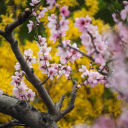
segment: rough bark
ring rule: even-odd
[[[31,128],[59,128],[59,126],[51,119],[52,117],[50,114],[46,113],[39,112],[38,110],[28,103],[22,100],[12,97],[1,95],[0,96],[0,112],[4,113],[5,114],[9,115],[20,121],[21,123],[25,124]]]

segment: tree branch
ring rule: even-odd
[[[62,105],[65,95],[62,95],[60,99],[60,101],[55,104],[60,110],[62,106]]]
[[[38,86],[40,86],[44,84],[45,84],[45,82],[50,78],[48,77]]]
[[[9,128],[13,126],[27,126],[25,124],[21,124],[18,120],[13,120],[9,122],[4,124],[0,125],[0,128]]]
[[[37,76],[36,76],[27,63],[18,46],[18,43],[14,37],[12,32],[13,30],[14,29],[21,24],[27,20],[31,14],[31,13],[30,9],[26,8],[24,12],[19,15],[18,19],[13,22],[10,24],[6,26],[5,30],[5,36],[4,36],[6,40],[10,43],[12,50],[15,55],[15,56],[19,62],[23,70],[25,71],[27,78],[32,85],[36,88],[40,96],[43,100],[47,108],[49,113],[54,113],[55,111],[55,106],[52,100],[46,90],[44,86],[38,86],[42,83],[41,82]],[[0,35],[1,33],[2,37],[4,32],[1,29],[0,31],[1,31]]]
[[[0,29],[0,35],[4,37],[5,39],[5,32],[4,31]]]
[[[40,112],[35,108],[27,102],[26,102],[22,100],[11,97],[6,96],[2,95],[0,95],[0,112],[1,112],[5,114],[9,115],[16,119],[20,121],[21,124],[25,124],[31,128],[59,128],[57,124],[52,120],[52,115],[45,113]]]
[[[61,119],[63,117],[68,113],[72,111],[74,107],[74,103],[76,98],[77,92],[76,94],[77,90],[76,91],[77,82],[75,81],[73,81],[73,86],[72,90],[71,97],[68,107],[61,112],[62,115]]]

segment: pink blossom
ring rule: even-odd
[[[125,9],[122,10],[120,14],[122,20],[123,20],[127,19],[128,22],[128,15],[127,16],[128,10],[128,6],[125,6]]]
[[[78,72],[83,72],[81,76],[82,77],[88,76],[89,75],[89,71],[87,70],[86,66],[82,65],[82,68],[78,70],[80,71]]]
[[[105,86],[106,88],[110,88],[112,86],[110,84],[106,83]]]
[[[23,77],[26,73],[24,71],[18,72],[16,70],[15,75],[19,77],[20,77],[21,80],[24,80],[24,77]]]
[[[61,76],[65,74],[65,70],[59,70],[58,74],[57,79],[61,77]]]
[[[39,55],[39,57],[40,61],[45,61],[43,62],[47,65],[49,65],[49,61],[47,60],[51,59],[51,56],[45,55],[46,56],[42,55]],[[41,62],[39,62],[39,63],[40,63]]]
[[[4,94],[3,93],[3,92],[0,88],[0,95]]]
[[[58,32],[59,31],[54,31],[50,37],[49,39],[54,41],[52,42],[55,43],[57,39],[60,35]]]
[[[24,51],[24,55],[28,56],[32,56],[33,55],[33,51],[30,49]]]
[[[27,60],[28,65],[32,68],[32,64],[35,63],[36,63],[36,57],[28,57]]]
[[[53,14],[52,13],[50,18],[50,16],[48,16],[48,20],[51,21],[46,25],[50,28],[51,32],[51,33],[55,31],[56,29],[57,21],[56,20],[57,18],[58,17]]]
[[[127,120],[128,114],[128,110],[125,108],[123,111],[123,112],[120,116],[117,121],[117,124],[118,128],[127,128],[128,126],[128,118]]]
[[[84,17],[79,17],[81,18],[77,18],[76,17],[74,26],[78,28],[79,28],[79,30],[80,32],[84,30],[84,25],[85,27],[86,22]]]
[[[48,69],[49,73],[48,71],[48,76],[49,76],[51,80],[53,80],[53,76],[56,76],[57,74],[57,70],[53,67],[52,67]]]
[[[96,39],[93,40],[95,46],[97,51],[101,54],[105,53],[107,49],[107,45],[106,44],[103,40],[102,42],[102,38],[101,35],[98,34]],[[99,35],[99,36],[98,37],[98,35]]]
[[[73,49],[70,49],[71,54],[72,54],[70,58],[70,60],[73,64],[75,60],[83,56],[80,54],[80,53]],[[77,49],[78,49],[80,48],[77,48],[77,46],[75,42],[72,46]]]
[[[96,36],[99,35],[98,31],[98,27],[96,26],[92,26],[94,25],[90,24],[87,29],[89,33],[92,33],[90,34],[94,37],[98,37]]]
[[[52,48],[51,47],[47,47],[47,43],[45,43],[44,46],[40,47],[39,46],[40,52],[41,54],[48,55],[49,54],[49,50],[50,52]]]
[[[68,6],[62,6],[60,9],[60,14],[63,16],[68,17],[70,13],[68,10]]]
[[[128,27],[121,22],[120,23],[118,23],[118,28],[119,28],[118,34],[119,33],[119,35],[122,41],[126,42],[126,44],[128,44]],[[120,42],[118,41],[118,45],[122,45],[122,42]],[[123,45],[125,45],[123,44]],[[120,43],[120,44],[119,43]],[[121,47],[120,48],[121,48]]]
[[[46,42],[46,38],[42,38],[39,34],[38,38],[39,42],[39,45],[37,41],[36,42],[38,46],[39,47],[45,43]]]
[[[10,83],[11,85],[15,85],[16,86],[20,84],[20,80],[21,80],[19,76],[12,76],[12,80],[13,79]]]
[[[36,57],[32,57],[33,51],[30,49],[24,51],[26,62],[27,60],[28,65],[32,68],[32,64],[36,62]]]
[[[68,61],[71,55],[68,55],[64,58],[61,57],[60,60],[62,64],[66,64]]]
[[[128,99],[127,95],[124,95],[118,94],[117,97],[118,100],[125,100],[127,97]]]
[[[83,40],[81,42],[84,46],[88,46],[91,42],[91,38],[89,34],[83,32],[81,36],[79,37]]]
[[[62,70],[65,70],[65,74],[68,74],[69,75],[71,71],[71,67],[69,66],[62,66]]]
[[[100,53],[99,56],[97,58],[93,57],[95,58],[95,62],[98,64],[102,64],[100,65],[104,66],[106,61]]]
[[[86,66],[82,65],[82,69],[79,69],[79,72],[86,72],[87,70]]]
[[[113,19],[115,22],[119,22],[119,20],[117,18],[115,13],[112,14]]]
[[[87,25],[85,26],[88,26],[92,20],[89,16],[90,15],[86,15],[85,20]]]
[[[46,0],[48,5],[49,4],[51,5],[47,8],[49,9],[52,9],[55,3],[55,0]]]
[[[48,69],[49,63],[45,63],[45,61],[41,61],[40,63],[39,61],[39,70],[43,70],[42,73],[43,74],[47,74],[48,73]]]
[[[65,76],[67,80],[70,80],[71,78],[71,76],[67,74]]]
[[[69,20],[65,20],[65,18],[63,16],[60,21],[60,30],[63,31],[67,31],[69,29],[68,24],[69,24]]]
[[[63,40],[62,42],[63,46],[62,47],[58,47],[58,51],[60,52],[56,53],[57,56],[61,56],[61,60],[63,57],[65,59],[70,57],[71,56],[71,52],[69,51],[69,47],[66,46],[69,45],[70,45],[70,40]]]
[[[29,33],[31,32],[33,27],[34,27],[34,25],[33,21],[30,21],[29,19],[30,24],[27,24],[27,26],[29,30],[28,34]]]
[[[23,82],[22,80],[20,85],[16,87],[16,85],[13,89],[13,95],[17,96],[16,97],[21,99],[23,95],[24,97],[25,94],[25,90],[28,89],[26,84],[25,86],[24,80]]]
[[[96,48],[98,52],[103,53],[105,52],[106,48],[106,47],[103,42],[100,42],[96,44]]]
[[[115,126],[114,119],[111,117],[107,115],[106,115],[99,117],[91,128],[117,128]]]
[[[37,17],[37,20],[40,24],[40,20],[38,20],[42,17],[44,17],[45,13],[46,11],[47,13],[47,8],[43,8],[40,12]]]
[[[95,50],[92,44],[90,44],[84,49],[86,50],[88,55],[92,55],[93,54]]]
[[[24,81],[21,81],[21,85],[19,86],[18,87],[20,93],[21,91],[21,93],[27,89],[28,89],[27,85],[25,85]]]
[[[33,16],[37,16],[37,12],[36,14],[35,9],[36,8],[32,9],[32,12]]]
[[[13,94],[14,95],[19,98],[20,98],[19,91],[17,87],[14,87],[12,92]]]
[[[128,2],[127,1],[123,1],[123,3],[126,7],[128,4]]]
[[[78,30],[81,32],[85,31],[85,28],[89,28],[87,27],[90,26],[90,23],[92,19],[91,19],[87,14],[85,18],[83,17],[77,18],[76,17],[74,26],[80,29]]]
[[[18,61],[14,67],[15,67],[15,70],[20,70],[21,68],[21,66]]]
[[[26,90],[26,94],[25,94],[28,101],[30,100],[33,101],[35,96],[35,92],[33,92],[30,88],[27,92]]]
[[[100,80],[100,74],[98,72],[94,72],[91,70],[89,74],[89,76],[88,81],[90,86],[93,87],[97,85],[98,83],[99,78]]]
[[[48,20],[51,21],[58,19],[56,18],[58,17],[54,14],[51,14],[51,16],[48,16]]]
[[[76,88],[79,88],[80,90],[81,86],[80,84],[76,86],[78,87]]]
[[[30,5],[33,6],[37,5],[40,1],[41,0],[32,0],[32,4],[31,2]]]

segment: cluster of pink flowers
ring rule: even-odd
[[[32,0],[32,3],[30,3],[31,6],[35,6],[41,1],[39,0]]]
[[[125,8],[119,13],[120,12],[116,13],[118,12],[112,14],[113,19],[117,24],[118,30],[117,30],[120,40],[119,44],[121,48],[122,47],[125,47],[127,50],[128,46],[128,28],[126,23],[126,25],[121,21],[125,21],[127,19],[128,22],[128,14],[127,16],[128,12],[128,2],[127,1],[123,1],[123,3],[125,6]]]
[[[89,84],[90,87],[98,86],[96,85],[99,83],[105,84],[106,82],[105,78],[103,78],[105,77],[99,74],[99,73],[92,70],[89,71],[86,67],[87,66],[82,65],[82,68],[78,70],[80,71],[78,72],[82,72],[82,73],[81,77],[84,78],[84,82],[82,84],[78,85],[78,89],[79,87],[80,89],[81,85],[85,85]]]
[[[49,4],[49,5],[48,9],[52,9],[55,5],[56,1],[54,0],[46,0],[47,4]],[[56,4],[56,6],[57,6],[57,5]]]
[[[17,98],[22,99],[27,101],[31,101],[29,100],[33,101],[34,100],[35,92],[34,92],[30,89],[26,86],[28,85],[25,85],[24,81],[24,77],[25,73],[24,71],[20,71],[20,68],[19,63],[16,63],[15,68],[16,69],[15,76],[12,76],[12,80],[10,84],[13,85],[14,85],[13,92],[13,96],[14,94]]]
[[[32,68],[32,64],[35,63],[36,63],[36,57],[33,56],[33,51],[30,49],[24,51],[24,56],[29,66]]]
[[[60,56],[60,60],[62,64],[67,64],[69,60],[70,61],[71,61],[73,64],[75,60],[83,56],[78,52],[75,50],[68,47],[68,45],[72,45],[70,44],[70,40],[63,40],[62,43],[63,47],[59,46],[61,47],[58,47],[58,51],[60,52],[56,53],[57,56]],[[78,49],[76,43],[75,42],[72,46],[77,49]]]
[[[113,51],[113,53],[114,53],[112,57],[116,60],[107,65],[109,65],[109,70],[111,73],[108,80],[110,84],[109,86],[115,88],[120,92],[122,93],[117,96],[117,99],[126,100],[128,99],[128,95],[127,97],[128,91],[127,81],[128,76],[127,63],[128,65],[127,61],[128,51],[127,52],[128,46],[128,28],[124,21],[128,19],[127,15],[128,11],[128,3],[127,1],[123,1],[124,6],[125,4],[125,10],[124,8],[121,12],[117,12],[112,14],[113,18],[113,19],[117,24],[117,28],[116,35],[113,34],[109,36],[108,42],[111,42],[111,45],[110,43],[108,44],[109,48],[109,50]]]
[[[39,9],[40,12],[38,14],[35,12],[35,8],[33,8],[32,11],[33,17],[34,15],[39,23],[40,23],[40,18],[43,17],[44,17],[46,11],[47,12],[48,11],[47,8]],[[34,21],[29,20],[30,24],[27,24],[28,30],[29,28],[29,34],[31,32],[33,28],[35,28],[39,26],[39,25],[38,23],[36,27],[33,22]],[[32,3],[30,3],[31,6],[35,6],[36,8],[36,5],[41,1],[39,0],[40,1],[36,0],[32,0]]]
[[[125,100],[128,101],[128,95],[124,95],[118,94],[117,97],[117,99],[121,100]]]
[[[48,16],[48,19],[49,21],[47,25],[50,29],[51,34],[50,39],[51,41],[52,39],[54,44],[55,43],[57,39],[61,36],[63,37],[66,35],[63,33],[69,29],[68,24],[69,24],[69,20],[66,19],[67,15],[68,17],[70,13],[68,10],[68,7],[66,6],[62,6],[60,9],[61,19],[59,20],[57,16],[53,14],[50,15],[52,16]]]
[[[49,63],[49,59],[51,59],[51,56],[49,56],[49,52],[51,51],[51,47],[47,47],[47,43],[45,43],[46,39],[47,38],[43,38],[40,36],[38,36],[38,39],[40,40],[36,41],[38,46],[40,50],[38,53],[39,60],[38,58],[39,65],[39,69],[42,70],[42,74],[46,74],[51,78],[49,79],[53,80],[53,76],[59,75],[56,77],[59,78],[60,78],[61,75],[65,75],[67,79],[71,78],[69,76],[71,71],[71,67],[69,66],[63,66],[60,64],[56,65],[58,64],[51,64]]]
[[[24,78],[25,72],[21,70],[21,66],[18,61],[15,66],[14,65],[16,71],[14,76],[12,76],[12,80],[10,84],[13,85],[14,85],[13,92],[13,96],[14,94],[17,98],[22,99],[27,101],[31,101],[29,100],[33,101],[34,100],[35,92],[34,92],[25,85]],[[24,52],[24,57],[26,60],[26,61],[30,67],[31,68],[32,68],[32,64],[36,62],[36,58],[34,57],[33,56],[33,51],[30,49],[26,50]]]
[[[103,66],[105,65],[106,59],[107,59],[109,55],[107,43],[106,38],[100,35],[98,31],[97,26],[93,26],[91,23],[92,19],[87,15],[84,19],[84,17],[77,18],[76,17],[74,26],[80,29],[78,30],[83,33],[82,34],[80,37],[82,41],[80,42],[86,47],[85,50],[86,50],[88,55],[93,55],[94,58],[96,63],[98,63],[102,65]]]

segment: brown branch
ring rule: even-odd
[[[6,40],[10,43],[12,50],[15,55],[15,56],[19,62],[23,70],[25,71],[26,75],[26,76],[29,81],[37,90],[40,96],[43,100],[47,108],[49,113],[54,113],[55,109],[55,106],[52,100],[46,90],[44,86],[38,86],[42,83],[41,82],[37,76],[36,76],[27,63],[18,46],[18,43],[14,37],[12,32],[14,28],[15,29],[18,26],[26,21],[29,17],[31,15],[30,11],[31,10],[27,8],[24,12],[19,15],[18,19],[13,22],[10,24],[6,26],[5,31],[5,36],[4,36]],[[0,30],[1,32],[0,34],[3,35],[3,31]]]
[[[5,32],[4,31],[0,29],[0,35],[4,37],[5,39]]]
[[[4,124],[0,125],[0,128],[9,128],[13,126],[26,126],[26,125],[21,123],[17,120],[13,120],[9,122]]]
[[[55,104],[60,110],[62,106],[62,105],[65,95],[62,95],[60,99],[60,101]]]
[[[107,76],[109,75],[109,73],[101,71],[97,71],[101,74]]]
[[[26,8],[24,12],[19,14],[18,19],[17,19],[13,22],[6,26],[5,31],[6,33],[10,33],[17,27],[23,23],[28,19],[31,14],[31,12],[29,8]],[[6,38],[7,38],[7,37],[6,36]]]
[[[46,81],[50,78],[48,77],[40,84],[38,85],[40,86],[46,83]]]
[[[75,81],[73,81],[73,86],[72,90],[71,97],[68,107],[61,112],[62,116],[61,118],[65,116],[65,115],[73,110],[74,106],[75,98],[76,100],[77,90],[76,91],[77,82]]]
[[[45,113],[40,112],[35,108],[27,102],[24,101],[20,99],[17,99],[15,98],[2,95],[0,95],[0,112],[4,113],[5,114],[9,115],[16,119],[20,121],[21,124],[25,124],[31,128],[59,128],[57,124],[51,119],[52,117],[52,115]]]

